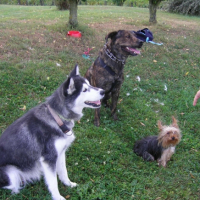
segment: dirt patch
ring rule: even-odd
[[[20,56],[20,59],[27,60],[35,60],[44,58],[48,54],[53,54],[55,58],[57,53],[64,52],[68,52],[72,54],[77,54],[81,56],[89,48],[93,48],[91,53],[97,56],[99,51],[103,46],[105,42],[105,36],[110,32],[120,30],[137,30],[147,27],[145,26],[136,26],[133,19],[129,18],[119,18],[112,21],[101,23],[92,23],[88,24],[88,28],[94,30],[94,35],[90,36],[84,35],[84,32],[82,38],[74,38],[70,37],[65,34],[59,32],[51,31],[47,30],[46,28],[41,26],[35,30],[30,29],[23,25],[16,29],[11,29],[7,28],[0,30],[0,37],[1,41],[0,48],[0,60],[14,60]],[[164,36],[173,35],[173,39],[174,38],[182,36],[184,37],[193,34],[189,29],[195,33],[197,30],[198,24],[197,22],[175,21],[168,19],[165,24],[163,24],[157,29],[156,26],[149,27],[152,32],[157,36],[156,40],[164,34],[166,35]],[[56,20],[49,21],[45,21],[45,26],[55,24],[59,21]],[[22,20],[15,22],[25,24],[32,23],[32,20]],[[158,33],[157,30],[160,30]]]

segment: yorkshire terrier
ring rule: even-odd
[[[146,137],[143,139],[136,142],[134,146],[134,151],[137,155],[142,157],[144,160],[148,161],[152,161],[157,160],[159,166],[161,166],[166,167],[167,163],[175,152],[175,148],[178,143],[180,142],[181,138],[181,132],[177,123],[177,120],[172,115],[172,124],[168,126],[162,125],[161,121],[158,121],[159,135],[157,136],[150,136]]]

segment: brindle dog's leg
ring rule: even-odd
[[[100,127],[100,108],[96,109],[95,110],[95,118],[94,125],[98,127],[99,125]],[[105,94],[104,98],[102,100],[102,104],[105,104],[105,107],[110,106],[108,104],[108,100],[110,97],[110,93],[106,93],[108,94]]]
[[[106,108],[110,106],[109,105],[108,101],[111,97],[111,93],[110,92],[106,94],[105,95],[105,96],[102,100],[102,105],[103,103]]]
[[[98,127],[100,126],[100,108],[96,108],[98,109],[95,109],[95,116],[94,125]]]
[[[112,98],[111,107],[111,113],[113,117],[114,120],[118,120],[117,114],[116,113],[118,100],[121,86],[123,82],[123,74],[122,77],[118,79],[111,93]]]

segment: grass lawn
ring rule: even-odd
[[[59,189],[62,196],[72,200],[127,200],[131,199],[144,200],[200,200],[200,101],[194,108],[192,104],[194,96],[200,87],[200,18],[172,14],[162,11],[157,12],[158,23],[154,25],[148,25],[149,9],[141,8],[101,6],[78,6],[78,13],[79,26],[77,30],[81,31],[83,35],[81,39],[67,37],[66,33],[70,30],[66,25],[69,15],[68,11],[58,11],[55,7],[27,6],[10,6],[0,5],[0,130],[0,135],[6,127],[31,108],[44,101],[65,79],[76,63],[78,63],[82,76],[98,55],[99,50],[103,47],[105,35],[111,31],[122,29],[137,30],[147,27],[154,33],[154,42],[163,42],[162,46],[145,43],[142,48],[140,56],[127,58],[125,69],[125,80],[121,90],[118,108],[119,121],[113,121],[109,109],[101,108],[101,126],[97,128],[93,123],[95,110],[85,109],[83,119],[73,127],[77,139],[66,154],[68,170],[70,179],[80,185],[76,188],[67,188],[59,182]],[[159,168],[156,162],[145,162],[133,153],[133,146],[135,141],[147,135],[157,135],[158,129],[156,124],[158,120],[162,120],[164,124],[170,124],[172,114],[178,119],[180,128],[182,132],[182,140],[176,148],[176,152],[166,168]],[[0,200],[19,200],[23,199],[36,200],[46,200],[51,199],[43,180],[27,186],[18,195],[12,195],[9,190],[0,189]],[[90,59],[83,59],[82,54],[89,48],[93,48],[90,52]]]

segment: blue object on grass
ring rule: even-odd
[[[88,55],[83,54],[82,57],[85,59],[90,59],[90,56]]]
[[[145,42],[154,44],[159,45],[163,45],[163,43],[159,43],[153,42],[153,34],[148,28],[144,28],[144,29],[136,31],[133,31],[136,35],[137,38]]]

